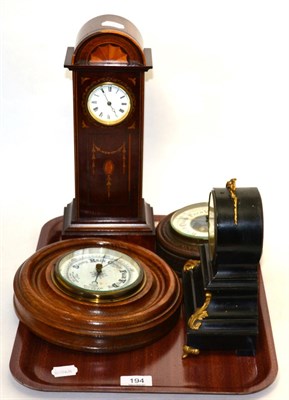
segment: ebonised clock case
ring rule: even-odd
[[[256,351],[257,338],[259,334],[258,285],[258,265],[262,253],[263,237],[263,213],[261,197],[257,188],[236,188],[235,180],[230,180],[224,188],[216,188],[211,191],[209,199],[209,234],[208,243],[200,247],[200,262],[183,270],[184,300],[185,304],[187,325],[186,326],[188,351],[215,350],[235,350],[239,355],[243,354],[253,356]]]

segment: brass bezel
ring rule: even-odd
[[[139,275],[136,281],[125,287],[113,290],[101,291],[85,289],[78,286],[70,282],[63,277],[59,270],[60,264],[66,257],[73,253],[75,253],[79,250],[85,250],[83,249],[78,249],[69,252],[61,256],[57,261],[54,266],[52,270],[52,279],[55,285],[63,292],[75,299],[98,303],[120,301],[128,298],[136,294],[141,291],[144,286],[146,281],[146,277],[145,272],[143,268],[139,262],[133,258],[128,254],[112,248],[102,247],[96,247],[92,246],[86,248],[93,248],[97,249],[102,248],[112,250],[115,252],[124,254],[126,257],[130,257],[139,268]]]
[[[182,214],[188,211],[188,210],[192,210],[193,213],[193,211],[198,209],[202,209],[206,210],[206,214],[201,214],[197,216],[196,217],[196,218],[201,217],[205,217],[207,216],[208,204],[205,202],[201,202],[203,203],[198,203],[189,205],[175,211],[172,215],[170,219],[170,224],[174,231],[178,233],[183,236],[188,237],[193,239],[204,240],[206,241],[208,238],[208,232],[206,232],[202,233],[202,232],[198,233],[196,229],[192,229],[195,233],[190,234],[186,232],[177,226],[175,222],[176,218],[177,218]]]
[[[91,89],[87,97],[86,104],[89,115],[96,121],[102,125],[108,126],[112,126],[117,125],[124,121],[128,116],[130,113],[132,109],[132,99],[130,94],[127,88],[123,85],[118,83],[119,82],[108,81],[104,81],[99,83]],[[107,86],[109,85],[113,85],[118,87],[122,89],[126,94],[129,99],[129,106],[125,113],[118,119],[114,121],[106,121],[96,116],[94,112],[92,112],[89,101],[92,95],[92,94],[98,87],[103,86]]]

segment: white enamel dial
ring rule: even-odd
[[[105,247],[89,247],[83,249],[77,250],[67,254],[58,261],[55,268],[55,277],[60,287],[71,293],[72,295],[100,299],[113,299],[126,296],[139,287],[143,280],[144,276],[143,270],[139,264],[127,254]]]
[[[90,93],[88,97],[87,104],[88,110],[90,114],[94,119],[100,123],[107,125],[112,125],[117,124],[123,121],[128,115],[130,111],[131,107],[131,100],[129,95],[125,89],[121,86],[117,84],[110,82],[106,82],[100,84],[93,89]]]
[[[174,230],[184,236],[190,237],[198,239],[208,239],[208,225],[207,221],[208,211],[208,207],[207,203],[199,203],[197,204],[193,204],[176,211],[171,218],[171,225]]]

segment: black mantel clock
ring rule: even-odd
[[[184,298],[186,313],[186,344],[184,348],[184,358],[189,354],[197,354],[202,350],[234,350],[241,355],[254,355],[256,350],[257,335],[259,330],[258,311],[258,267],[262,252],[263,238],[263,218],[262,203],[259,191],[254,187],[237,188],[235,179],[228,181],[225,188],[216,188],[212,190],[209,197],[208,218],[208,243],[200,246],[200,262],[188,263],[183,270]]]
[[[152,209],[142,198],[144,113],[144,73],[152,68],[151,49],[143,49],[141,36],[137,28],[127,19],[112,15],[103,15],[90,20],[83,26],[78,35],[75,48],[68,47],[64,66],[72,71],[73,81],[75,172],[75,199],[65,208],[62,238],[85,237],[95,236],[107,238],[111,237],[132,242],[154,250],[155,244],[155,232]]]

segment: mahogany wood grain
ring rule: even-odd
[[[146,345],[158,339],[167,333],[174,325],[178,319],[182,294],[180,281],[170,267],[158,256],[145,248],[116,240],[107,240],[92,238],[77,238],[79,239],[62,240],[43,247],[36,252],[21,265],[15,275],[14,282],[14,306],[19,319],[34,333],[52,343],[77,350],[101,353],[114,352],[129,350]],[[54,272],[55,266],[60,258],[71,252],[89,247],[108,248],[128,255],[138,262],[144,272],[144,279],[140,289],[116,301],[88,301],[80,297],[73,297],[63,291],[56,282]]]
[[[258,270],[259,280],[260,333],[258,337],[256,357],[238,356],[231,352],[202,352],[199,356],[182,359],[182,350],[185,338],[184,322],[181,316],[175,327],[165,336],[154,343],[137,350],[116,354],[96,354],[66,349],[51,344],[33,334],[20,322],[10,362],[10,369],[15,379],[22,384],[33,389],[47,391],[106,392],[181,393],[194,394],[198,393],[237,394],[246,394],[263,390],[275,380],[278,368],[268,309],[261,270]],[[43,228],[39,237],[38,248],[58,240],[61,234],[62,224],[62,216],[48,222]],[[151,375],[153,383],[152,387],[130,387],[120,386],[120,375]],[[54,366],[74,364],[78,368],[78,372],[76,376],[55,379],[51,372]]]
[[[64,66],[72,71],[73,83],[75,170],[75,199],[65,208],[63,238],[83,236],[95,236],[95,234],[116,235],[131,234],[138,241],[140,236],[146,236],[142,245],[151,248],[155,240],[155,235],[150,223],[153,214],[151,209],[145,213],[146,204],[142,198],[143,158],[145,72],[152,68],[151,61],[151,49],[143,49],[141,36],[138,30],[130,21],[118,16],[107,15],[97,17],[87,22],[81,29],[78,35],[75,48],[68,47]],[[96,87],[104,82],[113,83],[123,88],[130,98],[131,106],[129,114],[117,124],[101,124],[92,117],[87,106],[89,95]],[[105,165],[110,165],[108,171]],[[118,231],[121,226],[122,233]]]
[[[183,268],[185,264],[189,259],[198,260],[200,259],[199,244],[205,243],[203,239],[199,239],[188,237],[181,235],[175,231],[172,227],[170,222],[172,215],[175,213],[173,212],[163,218],[159,223],[156,228],[156,250],[157,254],[165,260],[178,275],[181,278]]]

